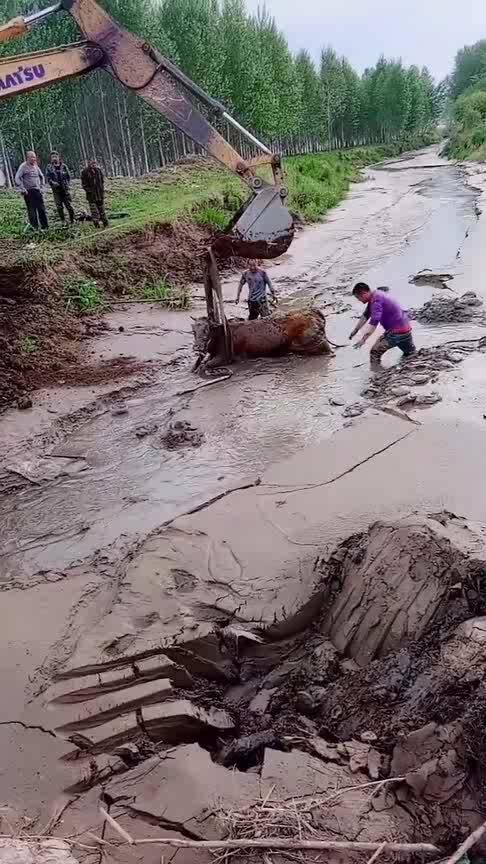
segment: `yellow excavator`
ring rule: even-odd
[[[292,242],[294,230],[292,217],[286,206],[287,191],[284,185],[281,159],[234,119],[219,101],[214,99],[189,78],[171,61],[160,54],[147,42],[123,28],[93,0],[63,0],[56,4],[25,17],[18,17],[0,27],[0,42],[18,38],[51,16],[64,11],[72,15],[84,37],[84,41],[70,45],[29,54],[0,58],[0,105],[2,100],[100,69],[104,70],[146,102],[212,156],[239,176],[250,188],[252,197],[235,216],[228,228],[217,236],[204,257],[206,299],[209,324],[221,346],[221,353],[229,363],[232,358],[231,341],[224,312],[221,288],[216,258],[234,257],[274,258],[284,253]],[[217,117],[222,118],[250,141],[263,154],[247,161],[224,139],[197,107],[195,100],[203,104]],[[256,168],[270,163],[273,174],[273,183],[268,183],[256,174]]]

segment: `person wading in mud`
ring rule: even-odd
[[[31,151],[26,153],[26,160],[21,164],[16,173],[15,178],[15,183],[24,197],[30,224],[36,231],[39,227],[39,222],[42,229],[48,229],[48,220],[43,195],[44,177],[38,165],[35,152]]]
[[[270,313],[267,297],[267,287],[275,303],[277,299],[270,279],[266,271],[258,266],[257,260],[250,260],[249,265],[249,269],[242,274],[238,288],[236,299],[236,304],[238,304],[243,287],[246,283],[249,289],[248,294],[249,320],[253,320],[270,316]]]
[[[380,323],[385,332],[374,344],[370,352],[370,362],[379,365],[382,355],[391,348],[398,347],[406,357],[414,354],[416,350],[412,335],[412,329],[408,316],[397,301],[384,289],[372,291],[366,283],[357,283],[353,289],[353,295],[362,303],[366,305],[365,310],[349,337],[350,341],[364,327],[366,327],[361,337],[353,347],[358,348],[362,347],[374,333]]]
[[[102,222],[102,226],[106,228],[109,224],[105,209],[105,202],[104,175],[95,158],[91,158],[81,173],[81,183],[85,192],[94,226],[98,228]]]

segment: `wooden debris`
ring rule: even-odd
[[[381,854],[386,848],[387,848],[388,844],[385,840],[381,845],[373,854],[369,859],[367,863],[368,864],[374,864],[374,863]]]
[[[108,822],[115,832],[119,834],[125,841],[131,845],[133,845],[134,841],[130,834],[122,828],[119,824],[104,808],[100,807],[100,812],[104,818],[106,822]]]
[[[463,857],[478,841],[486,831],[486,821],[485,821],[467,837],[465,841],[463,842],[452,856],[448,858],[445,864],[457,864]]]
[[[317,850],[354,851],[375,852],[383,847],[383,843],[371,842],[337,841],[326,839],[314,839],[310,840],[283,838],[261,838],[226,840],[190,840],[167,837],[132,840],[133,845],[161,844],[181,848],[204,849],[210,850],[219,849],[287,849],[300,850],[304,849]],[[386,844],[387,851],[406,854],[440,854],[440,850],[432,844],[426,843],[399,843],[391,842]]]

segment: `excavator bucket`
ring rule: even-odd
[[[267,186],[257,193],[253,199],[239,210],[226,230],[217,236],[212,245],[213,251],[220,257],[238,257],[271,259],[284,254],[290,245],[294,235],[294,226],[292,216],[283,202],[281,191],[273,186]]]

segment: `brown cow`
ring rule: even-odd
[[[234,357],[259,357],[290,353],[313,355],[325,354],[330,355],[334,354],[326,336],[326,323],[324,315],[316,307],[304,310],[298,310],[250,321],[239,319],[228,319]],[[208,318],[193,319],[194,349],[201,358],[209,354],[209,359],[205,365],[211,367],[221,365],[224,361],[221,355],[222,327],[217,328],[211,335]]]

